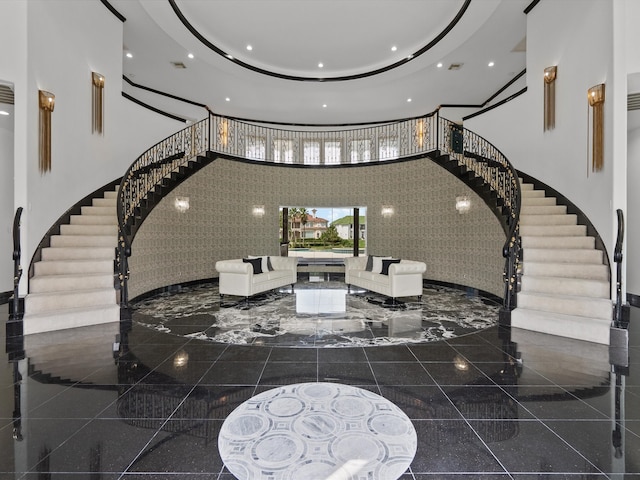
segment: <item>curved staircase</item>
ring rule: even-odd
[[[567,213],[566,206],[558,205],[554,197],[546,197],[544,190],[536,190],[532,184],[521,182],[522,202],[520,221],[520,233],[522,241],[522,269],[521,288],[517,298],[517,308],[511,313],[511,325],[515,327],[603,344],[609,344],[609,332],[612,320],[613,305],[610,296],[609,267],[604,263],[603,252],[595,248],[595,238],[587,235],[587,226],[577,224],[577,215]]]
[[[51,235],[50,246],[42,249],[41,260],[34,263],[34,274],[29,283],[29,294],[25,297],[24,335],[89,325],[93,325],[119,321],[119,307],[114,286],[114,262],[117,240],[116,191],[106,191],[103,198],[93,198],[91,206],[82,206],[80,215],[71,215],[69,223],[60,226],[60,235]]]

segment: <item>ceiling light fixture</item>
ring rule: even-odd
[[[436,68],[441,68],[443,67],[443,63],[441,62],[439,62],[436,66],[438,67]]]
[[[225,101],[230,102],[231,98],[230,100],[230,97],[226,97],[225,100]]]
[[[318,62],[318,67],[321,68],[325,67],[324,66],[322,62],[320,62],[319,64]]]
[[[322,106],[323,108],[327,108],[327,104],[323,104]]]
[[[252,51],[253,48],[252,45],[251,46],[250,44],[246,46],[246,50],[251,51]]]
[[[191,53],[189,53],[188,56],[189,59],[193,59],[194,57],[195,56]]]
[[[133,57],[132,53],[128,52],[126,54],[127,59],[128,58],[133,58]]]
[[[492,61],[488,63],[488,67],[492,67],[496,64]]]
[[[412,98],[407,98],[407,102],[412,102]]]
[[[395,45],[391,47],[391,51],[395,51],[393,52],[397,51],[397,45],[396,47]]]

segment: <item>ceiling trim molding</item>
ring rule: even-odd
[[[183,123],[187,123],[187,120],[178,116],[163,111],[157,108],[143,102],[130,95],[123,91],[121,92],[123,97],[137,104],[154,112],[172,119],[179,121]]]
[[[163,96],[196,106],[204,108],[208,110],[209,108],[204,104],[187,99],[152,88],[148,87],[135,83],[125,76],[123,74],[123,80],[131,86],[157,94]]]
[[[489,111],[503,105],[525,93],[527,91],[527,87],[524,88],[510,96],[492,105],[477,112],[475,112],[462,118],[463,122],[469,119],[473,118]]]
[[[539,0],[534,0],[525,8],[524,13],[526,14],[530,13],[538,4],[541,1]]]
[[[374,76],[402,66],[415,59],[429,50],[441,41],[455,26],[460,21],[470,5],[471,0],[466,0],[451,22],[432,40],[413,54],[401,60],[386,66],[373,70],[357,74],[332,77],[311,77],[290,75],[264,69],[237,59],[221,49],[206,38],[189,22],[177,5],[175,0],[168,0],[174,12],[177,17],[189,32],[207,47],[230,62],[249,70],[265,75],[287,80],[313,82],[337,82],[353,80]]]
[[[103,5],[115,16],[122,22],[126,22],[126,18],[114,7],[110,4],[108,0],[100,0]]]

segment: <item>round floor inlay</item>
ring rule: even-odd
[[[416,432],[411,422],[402,410],[384,398],[366,390],[346,385],[330,383],[303,383],[284,386],[261,393],[243,403],[226,418],[219,434],[218,447],[225,466],[239,480],[252,479],[286,480],[291,479],[330,479],[370,478],[378,480],[396,480],[406,471],[414,457],[417,446]]]

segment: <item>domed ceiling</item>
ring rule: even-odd
[[[124,91],[133,97],[156,108],[187,119],[200,119],[206,115],[205,105],[217,113],[249,119],[305,124],[363,123],[416,116],[430,112],[440,105],[449,105],[453,116],[461,116],[515,92],[524,86],[526,10],[531,0],[110,0],[110,4],[125,18],[123,48]]]

